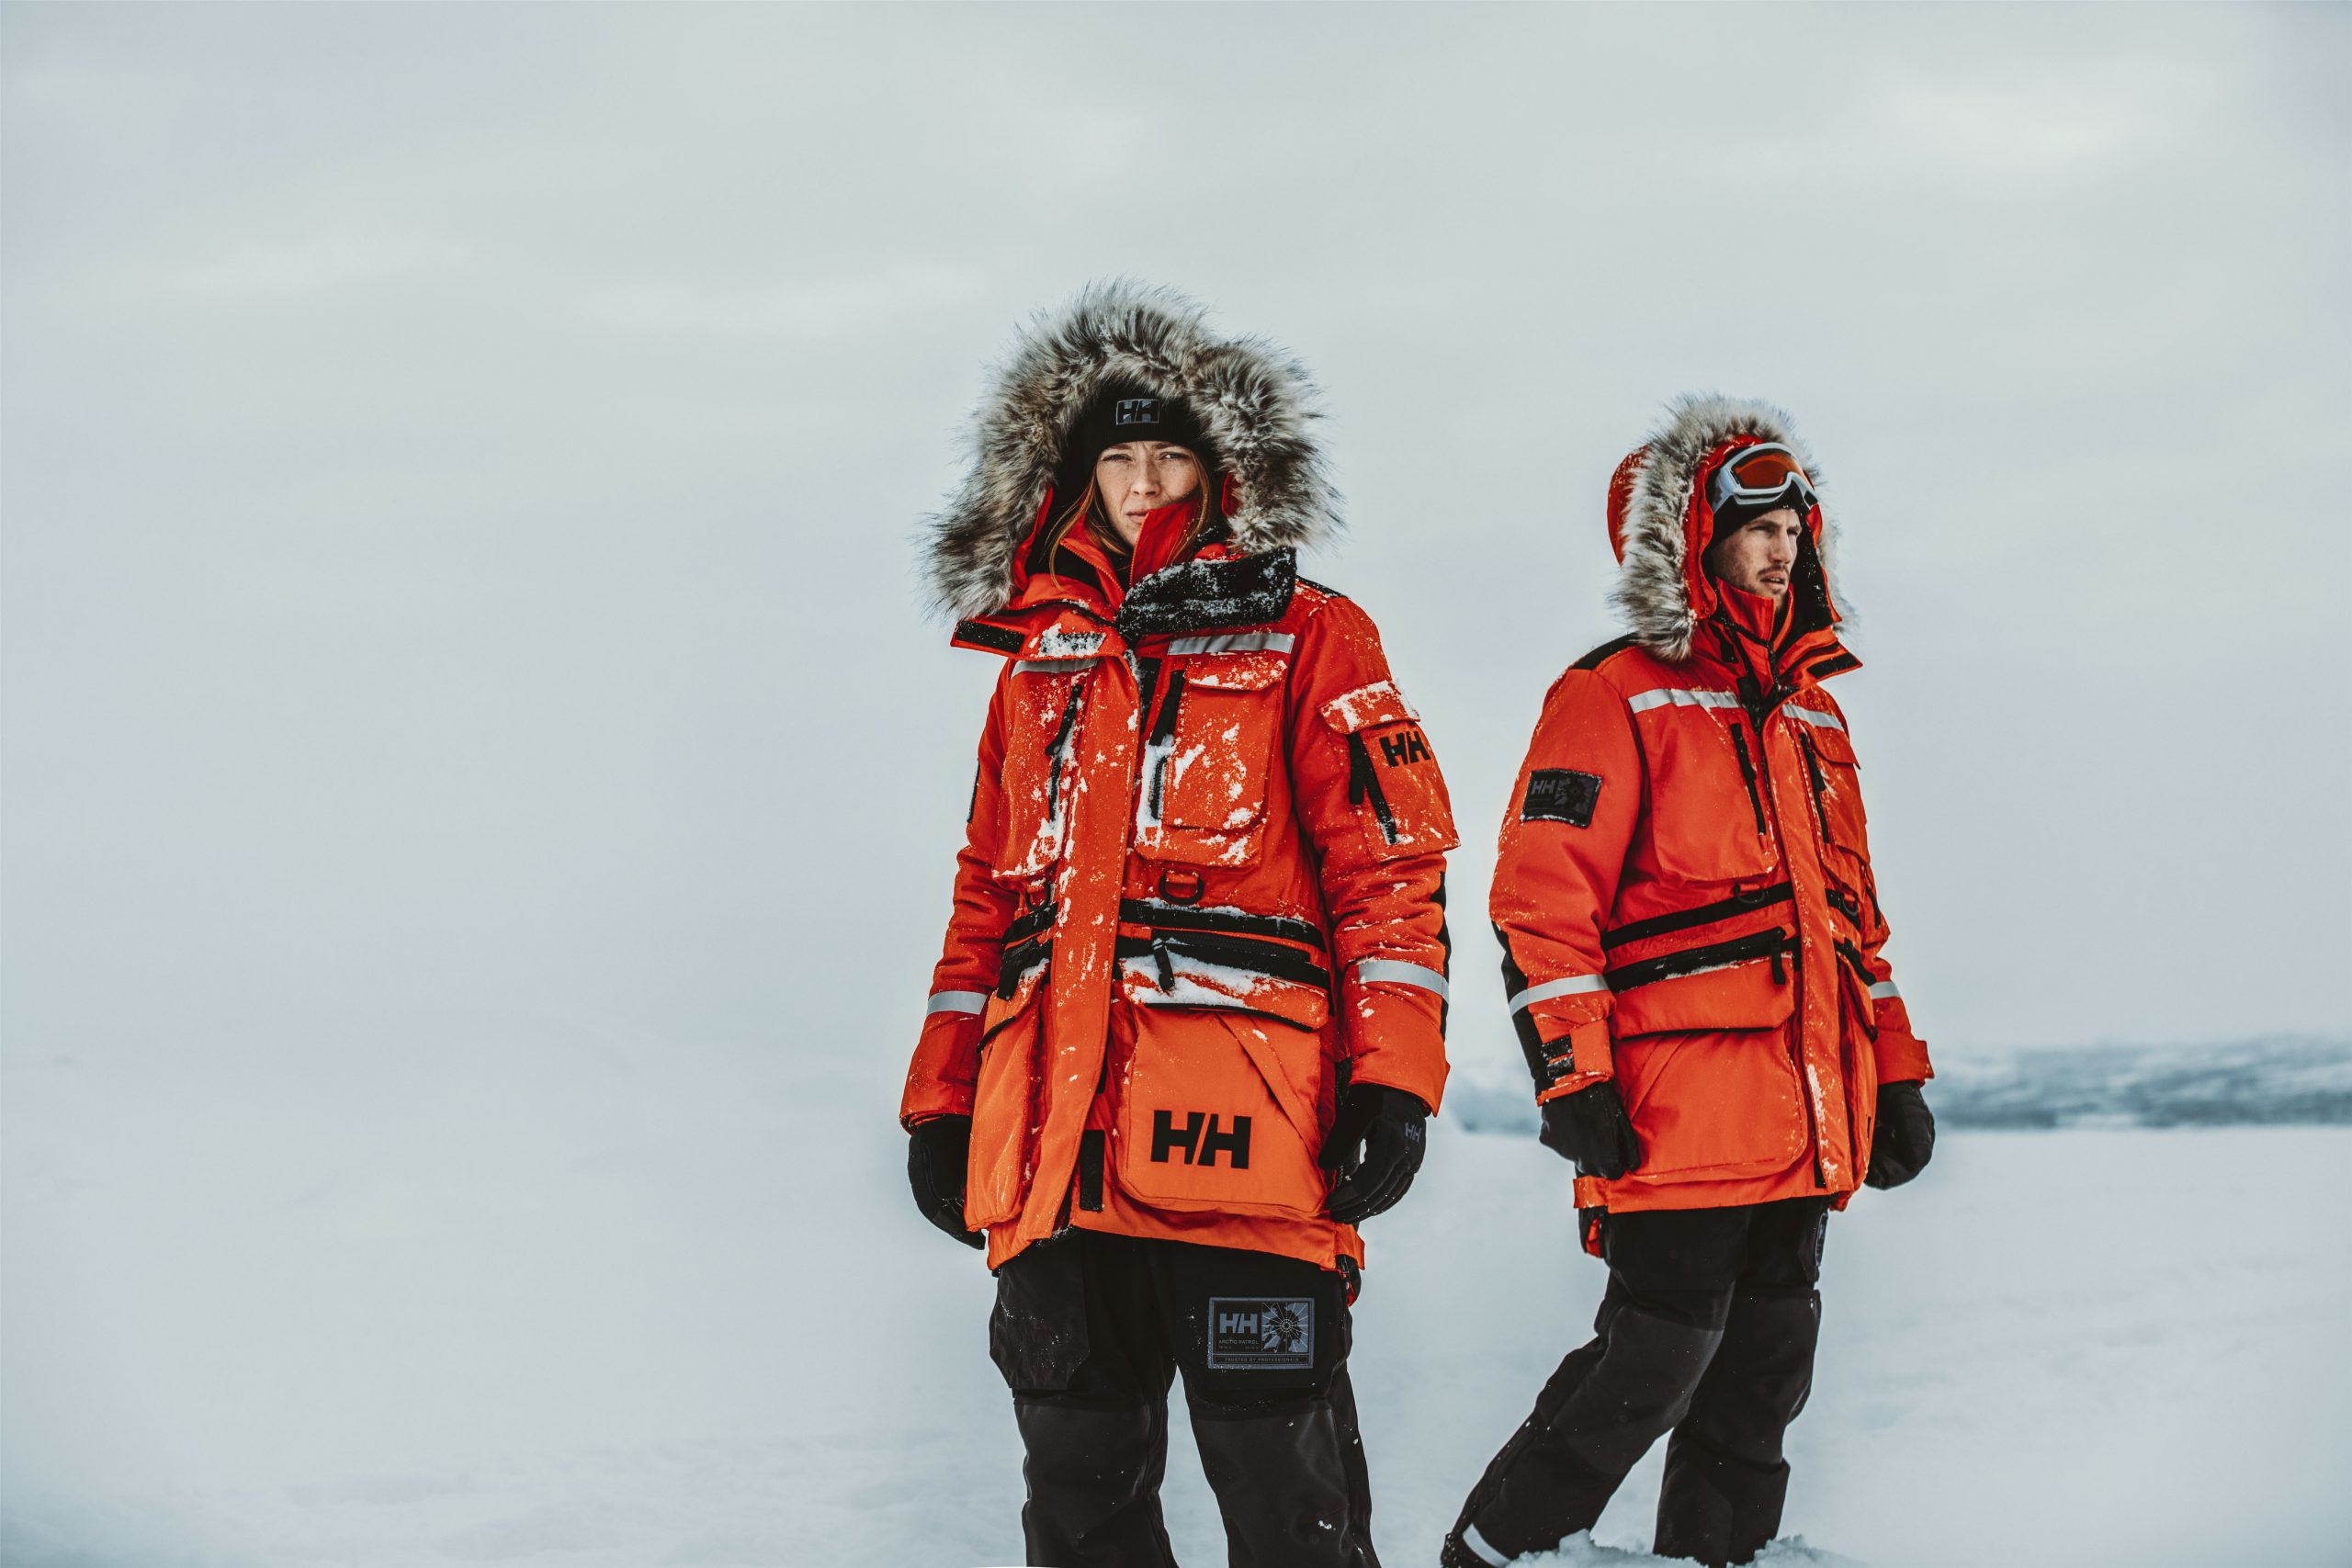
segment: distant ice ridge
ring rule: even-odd
[[[2088,1126],[2148,1127],[2352,1124],[2352,1037],[2272,1035],[2219,1044],[2180,1047],[2109,1046],[1994,1050],[1954,1047],[1936,1053],[1937,1075],[1928,1097],[1941,1127],[1951,1128],[2045,1129]],[[1532,1134],[1538,1124],[1530,1085],[1523,1078],[1505,1084],[1459,1081],[1448,1086],[1447,1105],[1463,1125],[1473,1132]]]

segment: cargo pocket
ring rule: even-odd
[[[1675,693],[1676,697],[1723,698],[1724,703],[1658,702],[1636,713],[1636,727],[1647,773],[1651,840],[1659,868],[1671,878],[1695,885],[1757,878],[1772,869],[1777,861],[1770,837],[1758,761],[1735,698],[1725,692]]]
[[[974,1119],[968,1166],[965,1221],[968,1229],[978,1230],[1005,1223],[1017,1215],[1025,1200],[1040,1116],[1038,1081],[1046,965],[1041,963],[1026,981],[990,996],[982,1013],[982,1041],[975,1092]]]
[[[1452,850],[1459,844],[1445,784],[1417,716],[1392,682],[1382,680],[1329,700],[1319,710],[1324,722],[1344,742],[1348,760],[1348,800],[1366,858],[1375,862]]]
[[[1224,1009],[1139,1009],[1133,1054],[1115,1086],[1114,1154],[1121,1186],[1139,1201],[1162,1209],[1310,1217],[1322,1212],[1329,1184],[1318,1165],[1320,1106],[1328,1098],[1324,1048],[1319,1032]]]
[[[1007,678],[1006,741],[1001,781],[1003,835],[994,865],[998,875],[1010,879],[1033,877],[1051,868],[1061,858],[1075,769],[1075,745],[1091,661],[1064,660],[1030,666],[1015,665]]]
[[[1627,1183],[1670,1182],[1697,1176],[1719,1180],[1784,1170],[1802,1155],[1806,1144],[1806,1119],[1784,1029],[1747,1031],[1708,1030],[1622,1040],[1614,1047],[1616,1080],[1642,1149],[1642,1167],[1624,1179]]]
[[[1032,1244],[997,1271],[997,1298],[989,1319],[989,1351],[1011,1390],[1017,1393],[1048,1393],[1067,1391],[1089,1353],[1090,1337],[1085,1309],[1083,1252],[1077,1235]]]
[[[1859,763],[1849,738],[1843,728],[1792,720],[1801,751],[1805,758],[1809,786],[1815,809],[1816,828],[1826,847],[1840,852],[1841,874],[1849,882],[1859,880],[1858,866],[1867,859],[1866,821],[1859,779]]]
[[[1273,652],[1253,651],[1171,661],[1145,732],[1135,847],[1145,857],[1190,864],[1243,866],[1255,864],[1262,852],[1270,773],[1274,765],[1287,660]]]

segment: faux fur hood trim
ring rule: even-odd
[[[1727,442],[1745,435],[1786,445],[1793,451],[1819,493],[1822,472],[1784,412],[1770,404],[1704,394],[1684,396],[1668,403],[1664,423],[1622,466],[1610,500],[1611,539],[1623,566],[1611,596],[1640,647],[1671,663],[1690,658],[1701,614],[1693,603],[1694,578],[1702,570],[1693,557],[1699,521],[1695,485],[1708,457]],[[1825,505],[1822,527],[1815,541],[1825,578],[1834,586],[1830,552],[1832,532]]]
[[[1038,315],[1023,330],[973,421],[971,472],[944,510],[930,518],[929,578],[937,608],[952,616],[979,616],[1005,606],[1016,592],[1016,570],[1073,425],[1105,387],[1135,383],[1189,403],[1240,491],[1239,510],[1227,519],[1234,550],[1246,555],[1317,544],[1339,528],[1338,500],[1311,433],[1317,390],[1301,364],[1263,339],[1219,337],[1205,326],[1204,309],[1179,293],[1123,279],[1091,284],[1059,316]]]

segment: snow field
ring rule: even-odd
[[[595,1019],[539,1019],[330,1034],[307,1056],[217,1043],[178,1054],[20,1054],[6,1071],[0,1558],[13,1568],[405,1568],[410,1565],[983,1564],[1018,1562],[1019,1453],[1007,1400],[985,1351],[986,1270],[912,1213],[891,1118],[897,1065],[647,1039]],[[1830,1229],[1818,1384],[1790,1440],[1794,1476],[1780,1564],[2344,1562],[2352,1536],[2352,1368],[2341,1308],[2352,1279],[2352,1128],[1951,1134],[1912,1189],[1863,1195]],[[1428,1564],[1464,1492],[1557,1359],[1588,1334],[1602,1270],[1573,1249],[1565,1167],[1529,1139],[1471,1134],[1446,1122],[1408,1202],[1374,1223],[1354,1362],[1388,1563]],[[1655,1452],[1566,1563],[1642,1564],[1657,1482]],[[1187,1564],[1222,1562],[1216,1512],[1179,1421],[1166,1496],[1171,1532]]]

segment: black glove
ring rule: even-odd
[[[1321,1168],[1344,1173],[1329,1194],[1328,1209],[1334,1221],[1356,1225],[1391,1207],[1404,1196],[1416,1176],[1425,1152],[1428,1107],[1411,1093],[1383,1085],[1355,1084],[1344,1090],[1320,1158]]]
[[[1883,1083],[1878,1089],[1876,1121],[1865,1184],[1874,1189],[1889,1189],[1905,1184],[1918,1175],[1931,1160],[1935,1136],[1934,1118],[1926,1102],[1918,1080]]]
[[[925,1218],[946,1234],[977,1249],[986,1246],[982,1235],[965,1229],[963,1217],[972,1122],[969,1116],[950,1114],[918,1122],[910,1134],[908,1174],[917,1206]]]
[[[1615,1179],[1639,1168],[1642,1160],[1639,1143],[1613,1081],[1603,1080],[1544,1102],[1541,1108],[1543,1125],[1539,1140],[1547,1147],[1574,1163],[1578,1175]]]

